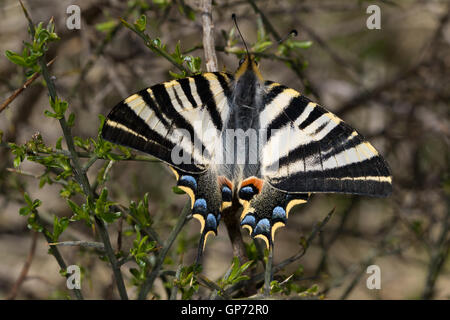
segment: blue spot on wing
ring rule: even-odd
[[[259,234],[266,234],[264,235],[270,234],[271,225],[270,224],[269,220],[266,218],[262,219],[257,223],[257,224],[254,230],[254,234],[256,235]]]
[[[232,192],[230,188],[226,186],[223,186],[222,189],[222,201],[227,202],[231,202],[232,200]]]
[[[179,178],[178,183],[180,185],[188,187],[195,191],[197,190],[197,183],[196,179],[192,176],[188,175],[184,175]]]
[[[207,204],[205,199],[201,198],[200,198],[196,200],[193,207],[193,213],[198,213],[204,215],[202,216],[206,215],[207,211]]]
[[[279,206],[278,206],[274,208],[272,214],[272,220],[277,221],[275,220],[286,222],[287,218],[285,209]]]
[[[205,230],[208,230],[206,231],[212,230],[216,231],[217,225],[217,221],[214,215],[210,213],[207,216],[205,226],[206,226]]]
[[[241,223],[241,227],[243,225],[248,225],[252,227],[253,228],[254,228],[256,221],[254,216],[250,215],[246,215],[242,221]]]
[[[239,190],[239,197],[244,200],[251,200],[255,193],[254,189],[250,186],[245,186]]]

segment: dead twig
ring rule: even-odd
[[[37,73],[34,73],[30,79],[29,79],[19,88],[9,97],[4,101],[0,107],[0,113],[20,95],[26,88],[30,85],[40,76],[40,72],[35,72]],[[51,66],[56,59],[56,57],[47,63],[47,67]]]
[[[214,26],[212,20],[212,0],[201,0],[201,10],[203,33],[203,44],[205,56],[205,60],[206,68],[208,72],[213,72],[218,71],[218,65],[214,41]]]
[[[18,278],[11,289],[10,292],[7,297],[7,300],[13,300],[16,298],[21,286],[27,277],[31,264],[33,260],[36,249],[38,232],[33,232],[32,241],[32,243],[26,260],[24,265]]]

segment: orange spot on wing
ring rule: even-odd
[[[225,185],[229,187],[231,191],[232,189],[233,191],[233,185],[231,181],[224,176],[219,176],[218,179],[218,184],[221,186]]]
[[[242,188],[248,185],[253,185],[258,189],[258,193],[260,193],[262,189],[264,182],[265,181],[256,177],[251,177],[242,181],[240,188]]]

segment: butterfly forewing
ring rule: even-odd
[[[139,91],[118,104],[110,113],[107,118],[102,131],[103,138],[112,142],[136,149],[150,154],[172,166],[185,172],[196,173],[205,171],[211,160],[216,142],[219,137],[226,117],[229,111],[228,107],[229,84],[232,78],[229,74],[221,73],[206,73],[204,74],[164,83]],[[208,135],[203,134],[208,131]]]

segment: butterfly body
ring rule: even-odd
[[[264,81],[253,58],[247,54],[234,75],[220,72],[208,73],[171,81],[142,90],[119,103],[108,116],[102,131],[103,138],[150,154],[168,164],[174,173],[179,187],[190,196],[193,217],[199,220],[201,228],[200,252],[209,234],[216,234],[225,209],[237,203],[243,207],[241,215],[241,226],[249,230],[252,237],[261,238],[269,248],[272,244],[276,230],[287,223],[289,213],[293,206],[307,202],[311,193],[326,192],[348,193],[375,196],[387,196],[392,190],[390,171],[386,163],[370,143],[338,117],[294,90],[271,81]]]

